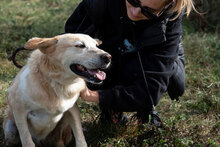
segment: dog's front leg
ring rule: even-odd
[[[20,137],[21,142],[23,147],[35,147],[35,145],[33,141],[30,133],[28,127],[27,118],[27,114],[25,110],[24,110],[20,107],[18,108],[14,108],[13,113],[15,120],[16,126],[17,126]]]
[[[76,142],[76,147],[87,147],[87,143],[86,143],[82,128],[80,115],[78,107],[76,103],[74,105],[69,111],[71,115],[70,124],[74,134]]]

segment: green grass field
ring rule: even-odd
[[[89,146],[133,146],[137,147],[142,146],[194,146],[198,147],[209,146],[220,146],[220,83],[220,39],[219,34],[200,32],[195,32],[195,29],[186,21],[184,21],[184,29],[183,44],[185,49],[186,65],[186,71],[187,77],[185,94],[181,97],[179,102],[170,100],[166,93],[156,108],[161,116],[163,123],[163,127],[159,129],[153,127],[150,129],[148,124],[140,126],[135,126],[132,117],[133,113],[127,113],[130,121],[126,126],[121,125],[113,126],[103,126],[98,123],[99,113],[99,109],[98,105],[79,101],[81,116],[83,121],[84,133]],[[0,92],[0,146],[5,147],[3,136],[2,124],[7,105],[6,99],[8,87],[18,71],[18,69],[9,61],[12,51],[21,46],[29,39],[33,37],[51,37],[64,32],[64,26],[65,22],[76,6],[77,1],[71,0],[0,0]]]

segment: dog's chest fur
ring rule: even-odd
[[[83,82],[83,80],[78,80],[74,84],[66,85],[65,86],[58,83],[54,81],[52,81],[48,84],[46,84],[47,89],[44,88],[46,87],[38,84],[43,82],[42,81],[36,82],[38,81],[33,81],[34,77],[30,77],[30,70],[31,69],[27,68],[21,73],[21,77],[20,80],[18,87],[23,94],[22,93],[23,97],[19,100],[26,104],[27,110],[27,115],[30,128],[30,131],[32,135],[38,137],[36,138],[42,137],[46,137],[55,127],[59,121],[60,121],[66,111],[67,112],[75,104],[79,96],[80,89],[78,88],[82,88]],[[40,89],[41,93],[39,93],[38,89]]]

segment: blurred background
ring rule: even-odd
[[[87,103],[79,102],[86,140],[90,146],[182,146],[220,146],[219,140],[220,130],[220,63],[220,0],[194,0],[196,8],[202,15],[192,12],[189,18],[184,18],[183,23],[183,45],[185,49],[186,65],[185,67],[187,76],[186,83],[186,93],[180,98],[180,102],[171,101],[167,95],[165,94],[156,109],[157,109],[162,119],[164,125],[161,129],[149,130],[147,126],[142,126],[142,128],[132,126],[132,121],[126,126],[120,126],[107,128],[107,126],[103,127],[98,126],[99,108],[97,105]],[[6,99],[7,95],[7,90],[13,79],[19,70],[11,62],[11,54],[15,49],[24,45],[27,40],[33,37],[51,37],[60,34],[64,32],[64,24],[75,8],[81,0],[1,0],[0,3],[0,146],[5,147],[2,126],[3,119],[7,105]],[[25,65],[28,54],[25,52],[19,55],[18,61]],[[134,113],[128,113],[128,116],[132,116]]]
[[[211,31],[218,32],[219,34],[220,28],[220,11],[219,7],[220,5],[220,1],[214,0],[194,0],[195,6],[199,13],[200,11],[201,15],[193,13],[190,17],[190,21],[194,26],[197,32],[198,31]]]

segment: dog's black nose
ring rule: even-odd
[[[111,60],[112,56],[109,54],[104,54],[100,56],[101,60],[105,63],[107,64],[107,63],[111,62]]]

